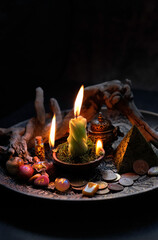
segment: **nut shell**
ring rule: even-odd
[[[31,165],[27,164],[23,165],[22,164],[19,168],[19,173],[18,174],[21,179],[26,180],[27,180],[33,176],[34,170]]]
[[[9,159],[6,163],[6,167],[8,172],[12,175],[16,175],[17,174],[19,170],[19,166],[23,164],[23,159],[22,159],[18,157],[16,157]]]

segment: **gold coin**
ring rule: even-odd
[[[97,183],[99,186],[99,190],[107,188],[108,184],[107,182],[103,181],[96,181],[98,182],[94,182]]]

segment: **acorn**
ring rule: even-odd
[[[27,164],[23,165],[22,164],[19,168],[18,176],[22,179],[24,180],[28,180],[29,179],[33,176],[34,170],[31,165]]]
[[[12,175],[17,175],[18,171],[19,171],[19,167],[24,164],[24,162],[22,158],[16,157],[14,157],[10,159],[6,162],[6,168],[8,172]]]

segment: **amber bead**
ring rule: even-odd
[[[63,192],[64,192],[69,189],[70,185],[70,183],[68,179],[64,178],[56,178],[55,181],[55,187],[58,191]]]
[[[96,183],[90,182],[89,181],[82,191],[82,194],[89,197],[95,196],[94,195],[97,191],[99,187],[100,186]]]

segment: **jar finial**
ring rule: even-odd
[[[104,120],[102,112],[99,112],[98,119],[99,122],[103,122]]]

